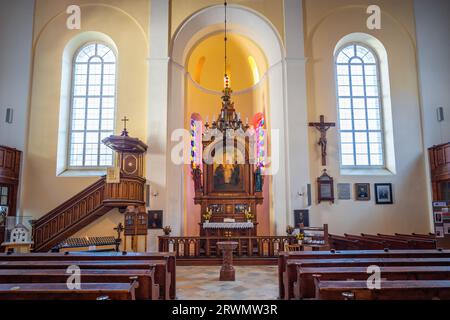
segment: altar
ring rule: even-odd
[[[205,222],[200,225],[204,232],[204,236],[209,237],[220,237],[245,236],[249,237],[256,233],[257,222]]]

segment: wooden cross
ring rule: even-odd
[[[326,167],[327,143],[326,134],[327,130],[331,128],[331,127],[335,127],[336,124],[332,122],[325,122],[324,117],[324,115],[320,115],[320,122],[315,122],[309,123],[309,127],[314,127],[318,130],[320,131],[321,135],[318,143],[321,147],[322,165]]]
[[[124,122],[124,128],[126,131],[126,124],[129,120],[130,121],[126,116],[120,121]]]
[[[122,132],[122,136],[128,136],[127,126],[127,122],[130,121],[126,116],[120,121],[124,122],[124,128]]]

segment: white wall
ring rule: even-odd
[[[422,100],[424,143],[426,148],[450,141],[450,43],[449,39],[450,23],[450,2],[447,0],[414,0],[415,10],[419,76],[420,91]],[[442,122],[437,122],[436,109],[443,106],[445,120]]]
[[[31,59],[33,24],[34,0],[16,0],[14,1],[1,1],[0,4],[0,118],[0,144],[18,149],[24,151],[26,143],[26,132],[28,117],[28,110],[30,87]],[[13,123],[9,124],[5,122],[7,108],[13,108],[14,112]]]

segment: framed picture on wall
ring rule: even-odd
[[[338,183],[337,185],[338,195],[338,199],[341,200],[350,200],[351,198],[351,184],[347,183]]]
[[[370,184],[368,183],[355,183],[355,199],[358,201],[368,201],[371,199],[370,188]]]
[[[148,213],[148,229],[162,229],[163,227],[163,211],[161,210],[149,210]]]
[[[376,204],[393,204],[392,185],[391,183],[383,183],[381,184],[375,184],[375,192]]]

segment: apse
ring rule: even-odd
[[[185,129],[192,131],[192,119],[201,120],[202,124],[211,123],[220,116],[222,91],[225,87],[224,74],[228,75],[228,82],[233,92],[231,97],[236,111],[244,126],[248,125],[251,130],[256,130],[263,124],[267,128],[268,121],[267,117],[268,105],[267,59],[262,51],[256,43],[248,38],[239,34],[233,33],[227,35],[227,63],[224,62],[224,37],[222,33],[217,33],[206,37],[199,41],[190,52],[186,60],[187,72],[185,79],[185,110],[184,121]],[[186,165],[184,172],[185,202],[184,210],[185,222],[183,230],[186,235],[199,235],[200,207],[195,205],[193,199],[195,195],[190,166]],[[270,182],[268,178],[263,191],[265,200],[260,206],[259,225],[258,233],[267,235],[270,231],[269,220],[269,194]],[[260,148],[258,152],[262,153]]]

